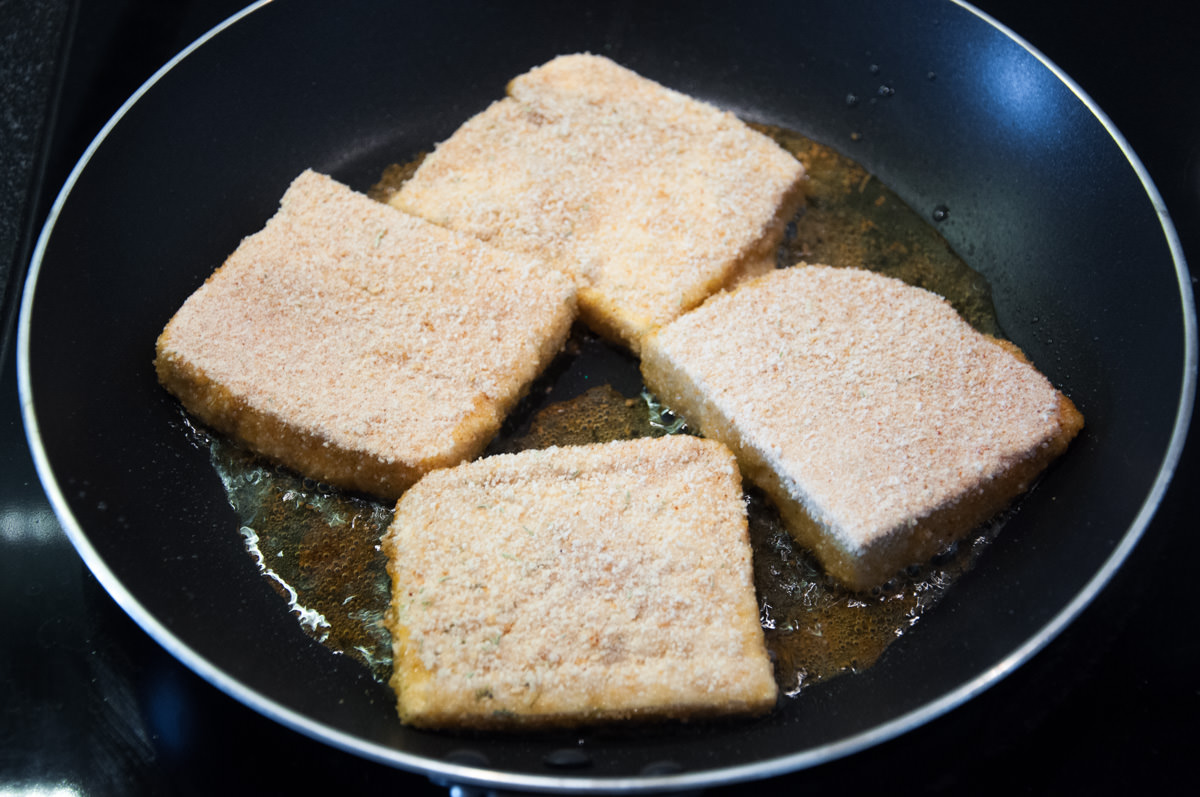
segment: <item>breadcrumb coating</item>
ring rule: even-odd
[[[394,639],[394,684],[403,721],[425,727],[492,728],[570,726],[615,719],[648,719],[766,711],[775,704],[776,687],[759,622],[746,517],[736,462],[725,446],[697,438],[679,436],[527,451],[494,456],[428,475],[402,497],[384,544],[393,581],[393,604],[387,620]]]
[[[803,167],[793,156],[731,114],[650,81],[600,55],[578,54],[559,57],[512,80],[507,96],[465,123],[430,155],[391,201],[394,206],[505,248],[537,255],[577,280],[581,318],[597,331],[638,351],[642,336],[698,304],[715,291],[774,267],[776,247],[802,199]]]
[[[648,385],[668,406],[735,451],[745,476],[772,495],[793,536],[816,553],[829,571],[854,589],[878,585],[907,565],[923,561],[1000,510],[1062,452],[1082,426],[1082,416],[1013,345],[975,331],[939,296],[888,277],[859,269],[799,266],[777,271],[713,299],[650,337],[643,350],[642,369]]]
[[[225,263],[183,304],[157,341],[156,370],[161,381],[197,418],[271,458],[327,483],[393,499],[429,469],[456,464],[479,453],[532,380],[563,346],[575,313],[574,287],[570,279],[528,256],[494,248],[373,201],[322,175],[307,170],[286,190],[277,213],[260,232],[246,238]]]

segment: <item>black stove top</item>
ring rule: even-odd
[[[17,0],[0,3],[0,137],[0,283],[5,313],[0,400],[0,599],[8,629],[0,646],[0,794],[100,795],[348,792],[445,793],[445,787],[316,743],[245,708],[179,664],[125,616],[82,565],[44,499],[25,445],[16,392],[12,328],[24,266],[53,196],[94,134],[130,93],[172,55],[239,7],[237,0],[91,0],[87,3]],[[756,784],[718,788],[714,792],[788,793],[805,788],[902,793],[1056,793],[1181,790],[1200,783],[1190,756],[1200,737],[1200,643],[1190,601],[1200,548],[1195,532],[1196,443],[1191,444],[1147,536],[1111,586],[1063,635],[1012,676],[967,705],[897,740],[829,765]],[[1082,5],[1058,0],[988,0],[976,4],[1026,38],[1080,83],[1130,141],[1165,198],[1192,264],[1200,262],[1200,104],[1197,100],[1199,23],[1190,1],[1148,0],[1136,7],[1105,2]]]

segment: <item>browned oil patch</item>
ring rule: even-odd
[[[212,460],[225,485],[231,504],[240,518],[242,534],[250,551],[258,550],[260,569],[286,601],[304,629],[312,636],[336,652],[347,654],[367,666],[377,680],[386,680],[391,674],[390,636],[382,622],[390,597],[390,584],[379,542],[392,516],[391,506],[346,494],[263,461],[234,444],[215,438],[210,445]]]
[[[889,583],[869,593],[851,592],[828,577],[809,553],[795,544],[768,499],[756,491],[749,491],[748,514],[761,619],[768,647],[776,661],[776,674],[781,690],[792,696],[804,687],[844,673],[861,671],[873,665],[891,643],[901,636],[941,599],[949,587],[970,568],[1000,526],[999,520],[987,525],[922,566],[897,574]]]
[[[421,152],[412,161],[401,164],[391,164],[385,167],[379,181],[368,189],[367,193],[368,197],[378,202],[387,204],[407,180],[411,178],[424,160],[428,153]]]
[[[783,261],[788,264],[799,262],[864,268],[891,276],[945,297],[966,320],[982,332],[999,336],[989,285],[979,273],[969,268],[925,218],[908,207],[899,197],[856,162],[830,148],[786,129],[767,125],[752,125],[797,157],[806,167],[805,205],[795,220],[795,235],[784,244]]]
[[[546,406],[533,417],[528,433],[505,440],[498,440],[491,450],[492,453],[514,452],[531,448],[546,448],[552,446],[583,445],[644,437],[656,437],[667,433],[662,427],[654,425],[645,400],[640,397],[626,397],[607,384],[592,388],[577,397]]]

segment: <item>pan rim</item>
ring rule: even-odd
[[[1194,408],[1198,368],[1197,319],[1189,274],[1179,237],[1158,189],[1122,134],[1083,89],[1032,45],[1003,24],[963,0],[950,0],[1004,34],[1050,70],[1095,116],[1132,167],[1157,214],[1173,260],[1181,305],[1184,337],[1181,389],[1169,442],[1151,486],[1131,524],[1105,562],[1073,599],[1029,638],[992,667],[926,705],[873,728],[815,748],[759,762],[679,774],[615,777],[542,775],[460,765],[418,755],[368,741],[316,721],[246,686],[213,664],[164,625],[131,593],[102,559],[68,505],[43,445],[33,394],[30,360],[31,331],[38,276],[61,209],[96,151],[129,110],[173,68],[221,32],[272,2],[259,0],[211,29],[165,64],[135,91],[92,140],[55,198],[36,243],[23,290],[17,329],[17,377],[21,413],[34,465],[58,522],[90,571],[127,614],[162,647],[200,677],[248,707],[296,731],[360,757],[453,783],[538,791],[586,792],[611,789],[654,791],[722,785],[775,776],[845,757],[902,735],[962,705],[1008,676],[1053,640],[1090,605],[1136,547],[1163,498],[1181,457]]]

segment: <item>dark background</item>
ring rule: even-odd
[[[336,789],[342,792],[445,793],[424,778],[367,762],[309,740],[246,709],[178,664],[126,617],[88,573],[60,530],[41,492],[26,450],[17,402],[12,330],[21,277],[49,204],[92,137],[129,94],[176,52],[241,6],[237,1],[92,0],[77,3],[0,0],[0,287],[5,301],[0,383],[0,600],[4,632],[0,644],[0,794],[291,794]],[[1190,760],[1200,738],[1200,646],[1195,611],[1196,444],[1189,447],[1161,509],[1130,561],[1092,608],[1027,665],[976,700],[905,737],[833,764],[760,783],[712,791],[783,793],[807,788],[890,794],[992,792],[1040,794],[1194,789],[1200,781]],[[1071,4],[1062,0],[988,0],[976,4],[1024,37],[1076,80],[1123,132],[1162,192],[1191,262],[1200,262],[1200,29],[1193,1]]]

